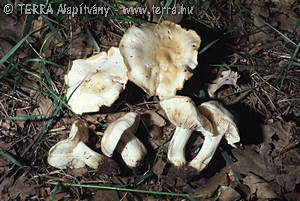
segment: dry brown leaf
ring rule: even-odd
[[[158,125],[154,125],[150,128],[149,135],[152,137],[150,138],[157,139],[161,139],[163,135],[162,130],[162,128],[157,126]]]
[[[8,190],[13,184],[14,180],[13,176],[11,177],[6,177],[0,184],[0,200],[6,201],[9,200]]]
[[[33,21],[33,25],[32,30],[37,30],[42,28],[43,22],[43,18],[44,17],[40,16],[38,18]],[[33,34],[33,35],[38,38],[40,38],[41,32],[42,31],[38,31]]]
[[[293,169],[289,169],[291,170],[286,174],[282,174],[277,176],[276,178],[276,182],[280,185],[285,188],[287,192],[291,192],[294,191],[297,184],[300,184],[300,177],[299,173],[300,171],[300,167],[298,166]]]
[[[291,6],[294,2],[294,0],[271,0],[271,2],[272,2],[279,5],[281,7],[287,7]]]
[[[16,115],[17,117],[21,116],[25,116],[29,114],[28,113],[22,109],[17,109],[16,111]],[[26,120],[17,120],[15,121],[18,126],[23,129],[25,124]]]
[[[264,33],[269,33],[271,29],[269,27],[265,26],[264,22],[259,18],[258,17],[254,17],[253,20],[255,27],[260,27],[260,29],[263,30],[250,35],[249,38],[250,43],[252,43],[256,44],[260,42],[263,42],[268,40],[268,35]],[[265,7],[264,2],[258,0],[254,0],[251,5],[252,11],[255,15],[260,16],[266,18],[268,18],[270,14],[269,11],[269,9],[265,9]]]
[[[11,161],[8,160],[4,157],[0,157],[0,175],[2,175],[10,168],[10,164],[12,164]],[[9,154],[14,155],[16,155],[16,153],[14,149],[12,149],[12,143],[8,143],[2,142],[0,140],[0,151],[5,153],[9,152]],[[0,195],[1,193],[1,185],[3,184],[0,184]]]
[[[53,201],[59,201],[63,199],[64,198],[65,199],[70,197],[67,193],[63,192],[59,192],[55,194]],[[48,201],[51,199],[49,198],[45,199]]]
[[[33,115],[44,114],[44,115],[46,118],[51,116],[53,111],[55,110],[55,108],[53,104],[52,105],[52,100],[48,97],[44,95],[40,94],[38,96],[37,94],[36,100],[39,105],[40,106],[33,111]]]
[[[94,195],[92,201],[109,201],[120,200],[119,196],[117,191],[105,190],[98,190]]]
[[[0,25],[0,37],[7,38],[8,38],[16,42],[20,40],[23,32],[23,24],[25,20],[25,16],[22,17],[17,19],[18,18],[14,18],[13,15],[3,15],[1,16]]]
[[[112,113],[108,114],[106,120],[107,126],[111,123],[115,121],[121,117],[128,113],[129,112],[120,112],[116,113]]]
[[[277,162],[281,167],[282,173],[284,173],[280,175],[276,175],[276,182],[282,186],[286,191],[287,192],[291,192],[295,190],[297,184],[300,184],[300,173],[299,175],[300,169],[300,165],[299,167],[300,161],[300,149],[294,149],[287,152],[279,157]]]
[[[93,46],[90,39],[89,39],[88,35],[82,32],[78,33],[75,33],[73,34],[74,36],[72,40],[72,49],[71,56],[72,54],[72,59],[86,58],[87,56],[92,54],[93,50]],[[59,42],[61,41],[56,41]]]
[[[157,161],[153,167],[153,172],[155,175],[160,176],[162,174],[164,169],[166,165],[166,162],[161,159],[163,158],[159,157]]]
[[[15,155],[16,155],[16,153],[14,149],[9,150],[10,147],[11,149],[12,143],[8,143],[2,142],[0,140],[0,151],[1,151],[5,153],[6,152],[10,152],[10,154]],[[11,164],[11,162],[3,157],[0,157],[0,167],[1,167]]]
[[[13,48],[13,44],[9,41],[5,40],[1,38],[0,39],[0,57],[2,58],[6,55],[9,50]]]
[[[236,84],[239,77],[238,73],[230,70],[230,69],[228,70],[222,71],[214,81],[213,80],[211,84],[208,84],[207,90],[210,97],[214,97],[215,96],[215,92],[224,85],[233,85],[234,87],[238,87],[237,84]]]
[[[274,192],[269,184],[265,181],[261,179],[253,174],[249,173],[249,175],[244,179],[244,183],[250,187],[251,193],[253,196],[251,197],[255,197],[254,196],[260,199],[275,199],[280,197]]]
[[[19,196],[21,201],[23,201],[27,200],[29,196],[38,194],[37,188],[36,190],[37,185],[27,184],[26,181],[27,180],[25,176],[26,175],[22,175],[22,176],[18,178],[15,182],[8,190],[8,192],[10,196],[10,198],[14,200]]]
[[[156,149],[162,145],[163,141],[162,137],[163,135],[162,128],[159,127],[155,125],[154,125],[150,128],[149,133],[150,137],[149,141],[153,149]]]
[[[234,156],[237,160],[237,162],[232,165],[233,170],[235,171],[246,175],[251,172],[254,172],[268,181],[274,179],[274,175],[276,175],[277,171],[274,165],[271,161],[265,159],[263,155],[256,152],[254,147],[249,146],[245,146],[245,149],[243,150],[236,149],[232,150],[232,152]]]
[[[209,180],[205,185],[204,187],[200,187],[196,189],[192,196],[196,198],[208,198],[212,197],[214,193],[215,193],[219,186],[220,185],[227,185],[228,181],[227,175],[223,172],[219,172],[221,173],[218,173],[209,179]]]
[[[241,196],[237,191],[230,187],[226,186],[221,186],[218,191],[219,195],[219,200],[222,201],[236,201],[240,199],[241,197]]]
[[[141,120],[142,118],[148,126],[156,125],[160,127],[161,127],[165,126],[166,122],[165,122],[164,118],[162,118],[156,111],[150,110],[145,111],[141,116]]]
[[[284,195],[285,199],[288,201],[300,201],[300,193],[298,192],[290,192],[292,193],[288,193]]]
[[[67,168],[68,174],[70,171],[70,174],[76,177],[81,177],[85,174],[89,172],[88,171],[87,168],[83,167],[85,168],[78,168],[70,169],[72,168],[68,169]]]
[[[274,123],[270,123],[262,127],[263,131],[262,133],[263,133],[265,143],[272,144],[274,145],[274,149],[277,151],[280,151],[289,144],[289,142],[292,137],[293,133],[292,128],[295,126],[291,123],[285,122],[284,124],[279,121],[275,121]]]

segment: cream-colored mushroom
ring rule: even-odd
[[[147,153],[146,149],[142,142],[134,135],[138,127],[139,123],[139,114],[132,112],[130,112],[115,121],[108,126],[104,133],[103,137],[101,141],[101,150],[106,156],[111,157],[116,149],[120,154],[126,165],[133,168],[138,166],[138,164],[144,157]]]
[[[215,136],[205,135],[204,138],[204,142],[199,152],[195,158],[188,165],[199,171],[203,170],[211,160],[219,144],[224,135],[227,141],[231,146],[235,147],[234,143],[240,142],[240,139],[238,129],[234,119],[233,115],[218,102],[216,101],[209,101],[201,104],[198,108],[200,113],[207,117],[208,120],[210,121],[217,132]]]
[[[98,111],[101,106],[111,106],[118,97],[122,90],[124,89],[128,79],[126,74],[127,70],[122,57],[118,48],[112,47],[107,52],[103,52],[86,59],[79,59],[74,61],[71,69],[65,77],[65,81],[69,88],[67,92],[68,103],[75,113],[79,114]]]
[[[48,159],[48,163],[52,166],[57,168],[64,169],[68,167],[71,168],[80,168],[86,165],[94,169],[97,169],[102,160],[104,156],[94,151],[85,144],[88,142],[89,134],[89,130],[87,125],[82,121],[77,121],[73,123],[73,124],[68,138],[59,142],[55,145],[49,150]]]
[[[208,119],[199,112],[196,106],[192,100],[188,97],[184,96],[174,96],[161,100],[160,105],[164,110],[170,122],[174,124],[176,128],[175,132],[169,144],[168,153],[168,158],[170,162],[176,166],[182,166],[186,163],[185,154],[185,146],[193,131],[201,131],[205,135],[212,136],[213,128],[211,124]]]
[[[197,60],[198,50],[201,41],[200,38],[194,30],[184,30],[181,26],[169,21],[164,21],[160,24],[153,24],[149,23],[143,24],[139,27],[134,26],[128,29],[121,41],[119,47],[125,63],[128,68],[128,78],[150,95],[157,95],[160,97],[167,97],[176,95],[176,91],[182,89],[185,81],[189,79],[193,75],[191,71],[197,67]]]

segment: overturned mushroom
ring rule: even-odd
[[[73,61],[72,69],[69,72],[65,77],[65,81],[69,88],[67,92],[68,103],[74,112],[78,114],[89,112],[97,112],[101,106],[111,106],[119,96],[120,92],[124,89],[128,79],[126,74],[127,70],[122,57],[118,48],[112,47],[107,52],[103,52],[86,59],[80,59]]]
[[[240,140],[238,129],[234,119],[233,115],[218,102],[216,101],[209,101],[201,104],[198,108],[200,113],[207,117],[217,131],[216,135],[212,136],[206,135],[205,136],[204,142],[201,149],[197,155],[188,165],[192,167],[199,171],[203,170],[207,165],[210,161],[214,154],[220,142],[224,135],[229,145],[235,147],[235,143],[239,142]]]
[[[101,143],[101,150],[106,156],[111,157],[115,149],[120,153],[126,165],[133,168],[138,166],[138,164],[144,157],[147,153],[145,146],[140,141],[134,134],[138,127],[139,122],[139,118],[138,113],[130,112],[115,121],[108,126],[104,133]]]
[[[82,121],[77,121],[73,123],[73,124],[68,138],[59,142],[55,145],[49,150],[48,159],[48,163],[52,166],[57,168],[64,169],[68,167],[71,168],[80,168],[86,165],[94,169],[97,169],[102,160],[104,156],[94,151],[85,144],[88,142],[89,133],[89,129],[87,125]]]
[[[238,77],[239,79],[238,73],[233,71],[229,69],[229,70],[222,71],[222,72],[218,74],[218,77],[209,84],[207,84],[207,91],[210,97],[214,97],[215,96],[215,92],[224,85],[233,85],[234,87],[238,87],[237,83]]]
[[[128,29],[121,41],[119,47],[125,63],[128,68],[128,78],[150,95],[157,95],[160,97],[167,97],[176,95],[176,91],[183,88],[184,82],[194,75],[190,72],[197,67],[197,60],[198,50],[201,41],[200,38],[194,30],[184,30],[181,26],[169,21],[164,21],[160,24],[152,24],[148,23],[144,24],[139,27],[134,26]]]
[[[181,96],[174,96],[161,100],[160,105],[164,110],[170,122],[174,124],[176,128],[175,132],[170,142],[168,150],[168,158],[170,162],[176,166],[182,166],[186,163],[185,156],[185,146],[193,131],[201,131],[204,135],[213,136],[213,128],[211,124],[207,118],[200,113],[199,113],[197,108],[193,101],[189,97]]]

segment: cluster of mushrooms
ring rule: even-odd
[[[187,165],[199,172],[205,168],[213,156],[223,136],[231,146],[240,141],[239,133],[232,114],[218,102],[214,100],[205,102],[197,107],[189,97],[176,95],[176,91],[182,89],[185,81],[193,75],[192,70],[197,67],[197,56],[201,40],[195,31],[183,29],[181,26],[169,21],[164,21],[159,24],[146,23],[138,27],[134,25],[126,31],[118,47],[112,47],[106,52],[102,52],[92,57],[73,61],[72,68],[65,77],[65,82],[69,87],[67,93],[68,103],[74,112],[78,114],[99,111],[101,106],[111,106],[125,87],[128,80],[134,83],[150,95],[159,97],[161,106],[170,122],[176,126],[175,132],[169,144],[168,151],[168,159],[174,166],[181,167]],[[50,149],[48,159],[49,164],[58,168],[77,168],[87,166],[96,169],[103,163],[104,157],[112,157],[114,151],[118,151],[127,166],[134,169],[147,153],[145,146],[135,135],[139,122],[139,115],[134,112],[130,112],[109,125],[105,131],[101,140],[101,154],[94,151],[87,145],[89,133],[87,124],[82,121],[76,121],[73,125],[68,139],[59,142]],[[200,131],[204,137],[204,142],[197,156],[187,164],[185,157],[185,146],[193,131]]]

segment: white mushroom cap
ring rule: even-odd
[[[204,115],[200,114],[196,106],[192,100],[188,97],[182,96],[174,96],[161,100],[160,105],[164,110],[170,122],[174,124],[176,128],[175,132],[170,142],[168,152],[168,160],[176,166],[182,166],[186,163],[185,156],[185,146],[190,136],[193,131],[201,131],[205,136],[207,135],[212,136],[214,131],[212,126],[208,119]]]
[[[174,96],[172,97],[165,98],[160,101],[161,108],[162,107],[163,108],[170,122],[176,126],[179,127],[196,131],[200,131],[205,135],[213,135],[213,128],[209,120],[198,111],[197,107],[193,101],[192,100],[192,99],[186,96]]]
[[[128,79],[126,73],[127,73],[127,69],[123,61],[123,59],[118,48],[112,47],[107,52],[102,52],[96,55],[86,59],[80,59],[73,61],[72,69],[69,72],[65,77],[65,81],[69,88],[67,93],[68,103],[71,107],[74,112],[78,114],[89,112],[94,112],[98,111],[101,106],[111,106],[118,97],[122,90],[124,89]]]
[[[210,120],[214,128],[216,128],[217,135],[213,136],[205,136],[204,142],[201,149],[197,155],[188,165],[192,167],[199,171],[203,170],[207,165],[210,161],[214,154],[220,142],[224,135],[227,141],[231,146],[235,147],[234,143],[240,142],[240,139],[238,129],[234,119],[233,115],[218,102],[216,101],[209,101],[201,104],[198,108],[200,112]]]
[[[108,126],[104,133],[103,137],[101,141],[101,149],[104,154],[110,158],[113,154],[114,150],[116,149],[120,152],[123,159],[126,165],[130,167],[136,167],[139,161],[141,161],[147,153],[147,151],[145,147],[139,139],[134,136],[134,134],[138,127],[139,122],[139,118],[138,113],[130,112],[115,121]]]
[[[225,139],[227,140],[228,144],[234,147],[236,146],[233,144],[240,142],[240,138],[238,128],[234,117],[231,112],[228,111],[220,102],[213,100],[212,101],[208,101],[201,104],[198,108],[199,112],[201,113],[209,119],[218,132],[218,134],[223,133],[225,134]]]
[[[48,155],[48,163],[52,166],[57,168],[64,169],[68,167],[71,168],[80,168],[86,165],[94,169],[97,169],[99,165],[103,158],[103,156],[89,148],[86,144],[88,140],[89,134],[88,126],[84,122],[80,121],[73,122],[73,124],[68,138],[59,142],[50,149]]]
[[[197,62],[198,49],[201,41],[200,38],[194,30],[184,30],[181,26],[169,21],[164,21],[160,24],[144,24],[139,27],[134,26],[128,29],[121,41],[119,47],[125,63],[128,68],[128,78],[150,95],[157,95],[160,97],[167,97],[176,95],[176,91],[183,88],[184,82],[192,76],[191,70],[196,68]]]

